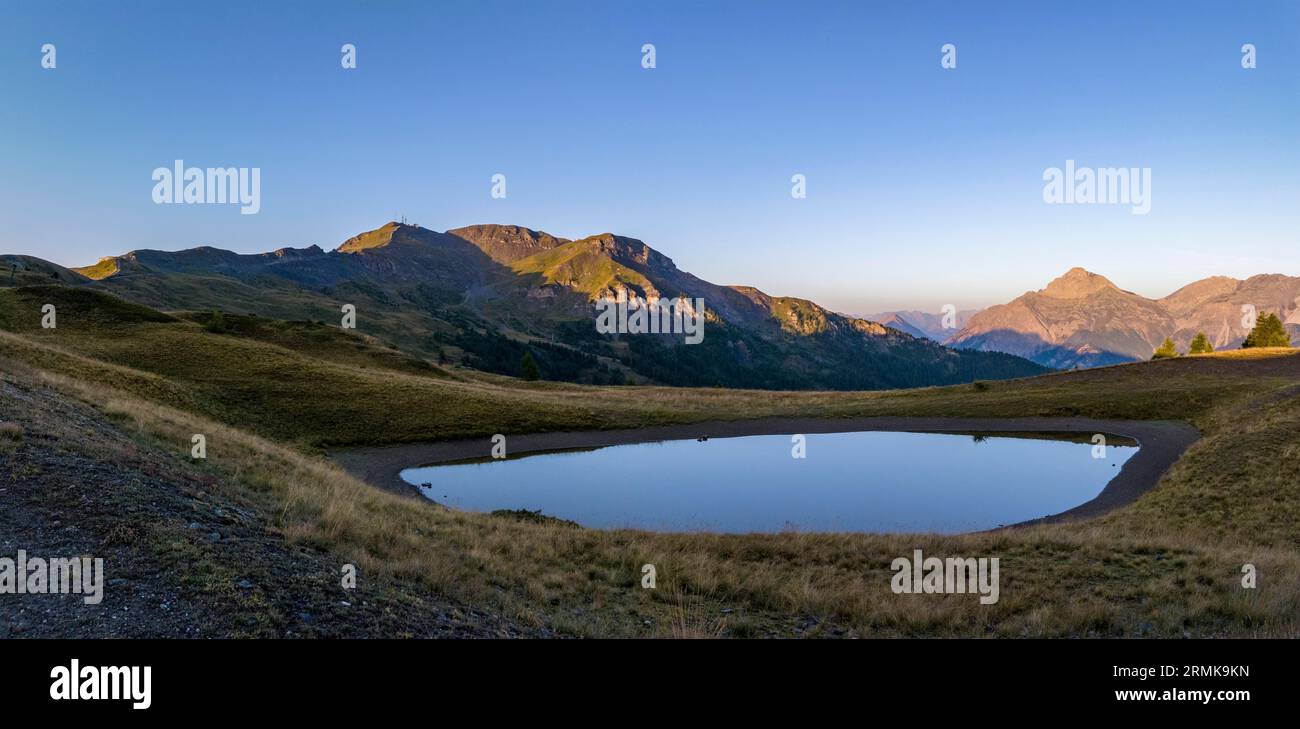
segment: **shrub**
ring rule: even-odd
[[[1154,360],[1170,358],[1175,358],[1179,356],[1177,349],[1171,338],[1166,337],[1161,346],[1155,350],[1152,359]]]
[[[213,311],[204,324],[204,327],[207,331],[218,334],[227,332],[228,328],[222,312],[218,311]]]

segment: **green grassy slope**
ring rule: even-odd
[[[622,284],[642,292],[656,290],[651,282],[642,275],[622,265],[601,253],[595,242],[587,240],[573,242],[511,263],[512,270],[520,274],[540,274],[546,283],[558,283],[592,298],[615,285]]]

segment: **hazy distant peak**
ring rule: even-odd
[[[1053,280],[1040,293],[1053,298],[1066,299],[1083,298],[1104,290],[1119,290],[1112,282],[1103,276],[1092,273],[1080,267],[1074,267],[1063,275]]]
[[[942,343],[967,324],[972,317],[982,310],[976,309],[965,309],[954,312],[955,316],[950,320],[944,311],[899,310],[867,314],[863,318],[919,338],[925,338]]]

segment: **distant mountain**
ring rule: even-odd
[[[1181,350],[1186,350],[1196,332],[1205,332],[1216,349],[1239,347],[1248,330],[1243,320],[1243,306],[1252,305],[1258,313],[1279,312],[1294,334],[1300,334],[1300,278],[1272,274],[1255,276],[1243,281],[1225,277],[1214,277],[1195,282],[1162,299],[1154,300],[1121,289],[1104,277],[1075,267],[1040,291],[1029,292],[1006,304],[989,307],[972,317],[963,329],[944,341],[948,345],[964,349],[1012,353],[1053,368],[1089,367],[1148,359],[1166,337],[1172,337]]]
[[[1216,348],[1240,346],[1249,330],[1243,323],[1243,307],[1252,306],[1258,314],[1270,312],[1279,314],[1295,340],[1300,334],[1300,278],[1276,274],[1263,274],[1240,280],[1224,277],[1215,277],[1192,283],[1159,301],[1175,316],[1178,328],[1172,336],[1180,346],[1185,347],[1198,331],[1204,331]]]
[[[938,342],[943,342],[964,326],[972,316],[981,310],[975,309],[955,311],[953,326],[949,328],[944,326],[945,315],[941,312],[935,313],[913,310],[884,312],[865,316],[870,320],[899,330],[917,337],[922,337]]]
[[[205,247],[173,252],[139,249],[65,274],[135,302],[166,310],[222,310],[281,319],[338,322],[342,304],[355,304],[359,329],[407,351],[492,372],[519,375],[524,353],[531,353],[544,378],[593,383],[635,383],[787,389],[873,389],[945,384],[1031,375],[1046,369],[1010,354],[960,351],[866,320],[838,314],[804,299],[771,296],[751,287],[716,285],[677,268],[671,259],[638,240],[606,233],[574,241],[517,226],[480,225],[440,233],[417,226],[390,223],[352,237],[330,252],[314,246],[247,255]],[[706,319],[704,342],[687,346],[679,335],[608,335],[595,332],[595,302],[621,295],[636,299],[686,297],[703,299]]]

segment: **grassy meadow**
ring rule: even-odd
[[[215,485],[257,502],[271,527],[287,540],[326,550],[397,591],[412,583],[465,603],[490,606],[517,620],[580,636],[1245,636],[1300,635],[1300,357],[1291,350],[1236,351],[1015,380],[887,392],[769,392],[651,387],[595,387],[517,380],[434,364],[403,354],[372,338],[317,324],[210,314],[164,314],[80,288],[37,286],[0,290],[0,373],[41,383],[92,404],[143,441],[172,450],[187,463],[191,433],[207,434],[208,460],[187,466],[211,473]],[[1092,521],[959,536],[782,533],[767,535],[670,534],[582,529],[453,511],[373,488],[345,473],[322,455],[323,449],[511,433],[610,428],[775,416],[877,416],[1062,416],[1187,420],[1205,434],[1153,489],[1132,505]],[[1001,600],[986,607],[969,595],[895,595],[889,590],[890,561],[919,547],[929,555],[995,556],[1001,558]],[[40,328],[40,305],[57,304],[58,328]],[[1242,589],[1241,568],[1248,562],[1258,568],[1259,589]],[[640,588],[641,565],[656,564],[658,589]]]

